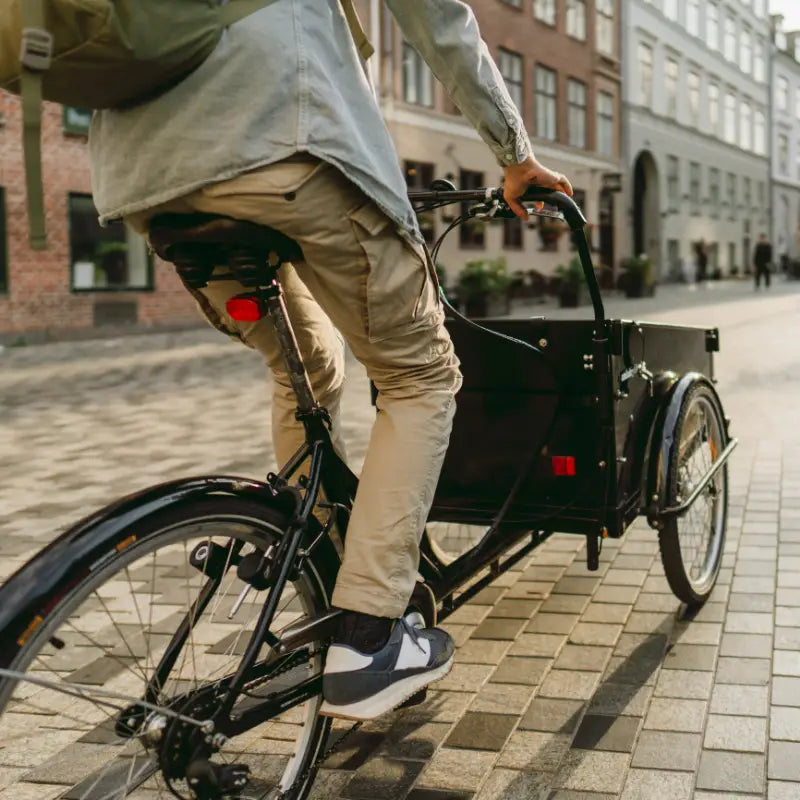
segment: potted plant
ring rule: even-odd
[[[621,264],[623,272],[619,279],[620,287],[624,290],[626,297],[634,298],[654,295],[655,285],[652,263],[649,257],[643,254],[625,259]]]
[[[558,241],[567,228],[564,222],[557,219],[546,217],[542,217],[538,223],[538,228],[543,250],[550,251],[554,251],[558,249]]]
[[[468,261],[458,276],[459,296],[463,302],[464,313],[470,317],[479,317],[500,316],[510,312],[510,302],[508,292],[510,281],[507,271],[505,258],[501,257],[496,259]]]
[[[556,269],[556,274],[560,280],[558,293],[560,306],[573,308],[579,306],[580,302],[582,285],[584,281],[584,275],[580,260],[576,257],[571,259],[567,265],[559,265]]]

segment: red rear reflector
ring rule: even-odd
[[[573,456],[552,456],[552,468],[554,476],[573,476],[576,474],[575,459]]]
[[[257,297],[233,297],[226,302],[226,308],[228,313],[233,320],[239,322],[252,322],[257,321],[266,316],[266,311],[262,302]]]

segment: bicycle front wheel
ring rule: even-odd
[[[235,673],[267,596],[237,565],[250,554],[264,554],[286,534],[286,515],[257,501],[227,496],[210,496],[191,504],[158,512],[137,523],[123,543],[112,548],[64,597],[54,601],[8,667],[30,680],[0,680],[0,739],[4,766],[13,766],[19,786],[38,797],[31,784],[59,784],[64,793],[46,795],[82,800],[193,797],[184,773],[191,721],[208,719],[215,710],[211,701],[195,702]],[[230,739],[212,759],[218,763],[245,763],[251,769],[247,797],[275,798],[291,786],[293,800],[305,797],[313,780],[313,765],[320,752],[331,722],[318,714],[321,699],[318,695]],[[326,587],[312,561],[284,588],[270,632],[277,636],[286,625],[323,613],[329,604]],[[272,693],[322,673],[323,643],[314,642],[273,674],[265,667],[246,686],[231,715]],[[185,731],[175,725],[175,712],[190,719]],[[136,701],[151,699],[145,712]],[[258,655],[266,665],[267,646]]]

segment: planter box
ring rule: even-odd
[[[474,318],[484,318],[505,316],[510,313],[510,300],[508,295],[495,295],[483,294],[467,297],[464,303],[464,312],[467,317]]]

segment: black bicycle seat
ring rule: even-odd
[[[154,216],[150,223],[149,236],[151,246],[162,259],[175,263],[188,260],[196,261],[201,253],[207,253],[209,259],[218,259],[220,252],[247,252],[260,261],[266,261],[271,253],[276,254],[280,262],[303,260],[302,248],[295,240],[271,227],[220,215],[201,213],[182,214],[166,213]]]

